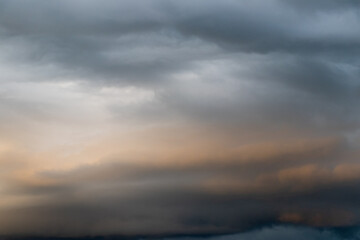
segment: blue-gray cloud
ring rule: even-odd
[[[153,93],[150,101],[129,107],[117,100],[100,104],[113,125],[129,124],[133,127],[172,125],[202,129],[194,139],[218,138],[231,147],[221,147],[218,154],[209,145],[207,151],[214,154],[213,158],[201,158],[186,166],[121,165],[122,156],[112,156],[113,164],[101,163],[65,171],[47,171],[31,173],[37,178],[45,180],[46,184],[4,176],[7,187],[0,191],[13,196],[29,196],[35,200],[32,205],[6,209],[1,213],[0,222],[2,231],[10,234],[30,234],[46,236],[82,236],[88,234],[143,234],[151,236],[171,234],[210,234],[239,232],[265,225],[287,222],[303,225],[326,226],[351,226],[360,224],[359,200],[359,171],[357,167],[360,91],[360,30],[360,5],[358,1],[263,0],[245,1],[226,0],[222,1],[208,0],[191,1],[163,0],[116,1],[76,0],[50,1],[0,0],[0,60],[3,73],[0,80],[0,127],[8,137],[19,128],[24,135],[30,126],[36,126],[61,119],[61,98],[49,103],[52,93],[36,99],[42,88],[33,93],[34,85],[71,83],[79,87],[66,104],[73,106],[84,95],[96,102],[104,89],[113,90],[129,87]],[[234,235],[216,237],[212,239],[343,239],[328,229],[323,231],[307,228],[275,227]],[[235,140],[241,137],[250,142],[274,142],[282,137],[290,144],[256,145],[253,149],[227,154],[238,146]],[[6,170],[10,160],[21,158],[8,155],[2,164]],[[294,147],[292,140],[296,137],[308,140]],[[184,157],[179,154],[169,162],[181,163]],[[22,122],[37,123],[22,126]],[[314,143],[313,139],[321,139],[320,143]]]

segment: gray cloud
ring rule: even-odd
[[[287,52],[297,54],[328,54],[334,50],[341,54],[351,54],[358,50],[359,34],[351,26],[344,28],[339,19],[337,24],[329,28],[329,33],[323,31],[323,23],[336,17],[335,13],[326,13],[323,19],[313,15],[308,16],[290,11],[287,5],[277,1],[244,3],[229,1],[222,2],[208,1],[204,8],[202,0],[196,3],[185,1],[180,4],[173,1],[166,2],[162,1],[142,2],[136,4],[125,1],[118,3],[111,1],[99,3],[95,1],[86,2],[86,9],[81,2],[73,3],[68,1],[45,3],[35,2],[36,7],[27,8],[28,3],[24,1],[2,1],[2,17],[3,38],[16,37],[30,42],[33,46],[40,46],[31,54],[44,61],[54,61],[66,68],[78,71],[88,76],[97,75],[101,78],[110,78],[119,83],[140,81],[144,83],[170,78],[171,74],[191,67],[192,62],[210,58],[200,45],[216,44],[230,52],[256,52],[265,54],[271,52]],[[344,12],[344,18],[349,18],[348,24],[356,23],[356,8],[348,14]],[[190,40],[196,38],[204,39],[200,43]],[[38,59],[29,59],[33,62]]]
[[[0,0],[0,68],[3,72],[0,95],[0,129],[6,134],[4,138],[19,141],[15,134],[24,134],[33,126],[44,126],[45,132],[57,127],[56,122],[73,122],[83,106],[97,110],[89,119],[102,112],[111,126],[130,126],[141,129],[147,126],[164,126],[173,124],[180,129],[193,127],[200,130],[188,138],[192,141],[214,138],[222,144],[218,154],[211,146],[198,150],[209,152],[206,157],[194,157],[192,164],[176,165],[184,162],[185,154],[174,153],[167,164],[122,164],[122,156],[103,156],[99,164],[82,165],[66,171],[34,170],[25,171],[23,166],[8,164],[11,159],[26,158],[26,154],[14,157],[8,151],[0,159],[0,165],[5,167],[0,176],[7,186],[0,192],[25,204],[0,210],[0,232],[7,234],[24,234],[46,236],[73,236],[119,234],[137,235],[210,234],[235,233],[265,225],[286,223],[330,227],[358,225],[360,220],[359,203],[360,197],[357,159],[359,118],[360,32],[358,27],[360,8],[358,1],[299,1],[268,0],[243,1],[227,0],[172,1],[153,0],[149,1],[81,0],[48,1]],[[213,239],[341,239],[330,231],[279,227],[230,236],[220,236]],[[154,93],[143,103],[127,104],[117,99],[119,90],[127,87]],[[296,138],[309,140],[299,144],[292,142]],[[248,143],[250,148],[233,149]],[[110,98],[104,89],[114,93]],[[260,141],[252,148],[251,141]],[[181,141],[174,141],[174,145],[182,145]],[[111,163],[101,162],[111,158]],[[149,162],[157,160],[149,156]],[[37,155],[28,157],[35,160]]]
[[[240,240],[244,239],[249,240],[260,240],[264,239],[268,240],[277,239],[281,240],[289,239],[302,240],[315,239],[319,240],[326,239],[336,240],[345,239],[358,239],[359,235],[356,231],[352,231],[351,237],[343,236],[328,230],[320,230],[308,228],[299,228],[288,226],[276,226],[270,228],[270,227],[252,231],[240,234],[224,236],[212,237],[205,239],[222,240],[230,240],[235,239]],[[188,238],[169,238],[167,239],[192,240],[197,238],[186,237]]]

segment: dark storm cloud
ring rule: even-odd
[[[104,4],[95,1],[74,3],[69,1],[47,3],[41,2],[35,2],[31,4],[25,1],[2,1],[1,16],[1,24],[3,31],[2,38],[11,41],[18,39],[26,42],[30,52],[25,57],[33,64],[54,62],[88,77],[95,74],[102,78],[116,77],[117,81],[127,82],[129,78],[146,83],[148,78],[154,79],[158,68],[163,71],[171,69],[172,63],[160,59],[153,61],[143,59],[151,48],[163,43],[152,39],[150,33],[161,29],[162,25],[160,21],[162,13],[156,10],[154,6],[144,1],[139,5],[124,1],[119,4],[114,1],[108,1]],[[122,41],[123,37],[139,32],[144,35],[129,37]],[[106,53],[118,53],[120,57],[112,59]],[[150,50],[150,54],[156,52]],[[134,40],[138,44],[133,44]]]
[[[345,13],[339,8],[339,12],[332,13],[323,8],[319,8],[323,14],[319,16],[314,14],[305,15],[286,7],[287,5],[277,1],[254,1],[250,3],[231,1],[227,1],[224,3],[211,2],[205,9],[192,9],[185,19],[180,20],[177,25],[178,29],[186,35],[195,36],[214,42],[231,51],[239,51],[264,53],[275,52],[288,52],[296,54],[311,54],[329,52],[334,52],[348,51],[346,52],[357,51],[359,44],[359,31],[350,31],[358,19],[358,8],[350,9]],[[329,26],[327,21],[331,21],[339,13],[344,15],[344,19],[348,18],[356,21],[352,22],[350,20],[342,30],[340,26]],[[345,29],[349,29],[349,31],[341,31]],[[341,6],[342,2],[337,4]],[[342,23],[341,19],[338,23]]]
[[[322,19],[314,15],[306,16],[300,13],[290,11],[290,7],[280,1],[256,1],[249,3],[228,0],[220,3],[216,1],[179,2],[171,1],[143,1],[135,3],[127,1],[106,1],[101,3],[94,1],[85,2],[79,1],[75,2],[67,1],[45,3],[40,1],[29,3],[25,1],[2,1],[1,16],[2,38],[14,37],[30,42],[30,45],[38,46],[31,55],[38,55],[38,60],[29,58],[32,62],[43,61],[54,61],[67,69],[71,69],[91,78],[94,74],[100,78],[111,78],[111,80],[101,80],[122,83],[133,84],[137,81],[144,83],[167,79],[174,73],[191,68],[193,62],[209,59],[209,53],[202,51],[203,47],[213,44],[220,46],[226,52],[255,52],[259,53],[286,52],[297,54],[314,54],[320,52],[335,52],[351,54],[358,51],[360,34],[353,25],[358,20],[356,7],[347,11],[354,15],[345,28],[351,30],[343,32],[341,25],[329,26],[328,34],[321,23],[333,18],[342,12],[330,13]],[[195,42],[195,38],[201,38],[202,42]]]

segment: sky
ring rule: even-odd
[[[210,240],[315,239],[359,239],[360,233],[360,80],[360,1],[356,0],[180,0],[61,0],[0,0],[0,236],[31,239],[31,237],[73,239],[115,236],[191,240],[199,236]]]

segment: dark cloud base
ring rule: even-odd
[[[174,234],[168,235],[164,234],[160,235],[144,236],[132,236],[118,235],[83,237],[42,237],[30,236],[26,237],[22,236],[14,237],[15,236],[10,237],[0,236],[1,240],[9,239],[7,240],[286,240],[290,239],[297,240],[356,240],[360,239],[360,228],[358,227],[319,228],[311,228],[303,226],[296,226],[288,224],[282,225],[272,225],[254,228],[254,229],[239,233],[207,234]]]

